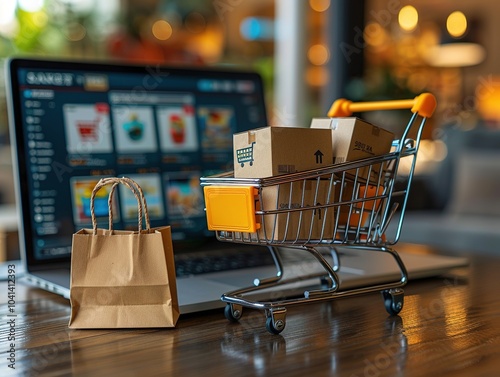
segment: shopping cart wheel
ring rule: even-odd
[[[227,319],[232,322],[238,322],[239,320],[242,316],[242,306],[239,305],[227,304],[224,310],[224,314],[226,318]]]
[[[402,310],[404,302],[404,293],[403,289],[399,288],[394,288],[396,289],[391,289],[382,291],[382,293],[386,310],[390,315],[397,315]]]
[[[280,334],[284,330],[286,323],[286,308],[281,308],[279,309],[271,310],[266,313],[267,317],[266,322],[266,330],[272,334]]]

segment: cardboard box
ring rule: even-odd
[[[260,237],[269,240],[321,240],[343,239],[346,226],[352,230],[360,226],[367,226],[373,212],[379,208],[381,201],[372,198],[383,193],[383,187],[379,187],[377,192],[377,187],[369,185],[356,185],[346,180],[342,191],[338,182],[330,186],[330,180],[308,180],[285,184],[281,184],[279,189],[275,186],[262,188],[264,211],[277,209],[281,210],[292,209],[300,209],[300,211],[283,212],[279,214],[265,215],[264,224],[258,232]],[[320,206],[330,203],[335,205],[318,209],[307,209],[307,207],[315,205]],[[352,208],[350,204],[337,205],[337,203],[354,201]],[[336,220],[338,223],[337,234],[334,234]],[[341,190],[342,194],[342,201],[340,198]]]
[[[272,126],[252,130],[233,135],[234,149],[234,178],[262,178],[327,166],[332,164],[333,159],[330,130],[289,127],[279,127]]]
[[[335,186],[330,187],[330,180],[309,180],[286,183],[279,186],[263,187],[262,192],[263,211],[276,210],[299,209],[295,211],[264,215],[264,222],[258,232],[259,238],[264,238],[268,240],[302,240],[306,239],[313,240],[321,238],[326,239],[332,238],[333,225],[335,217],[333,207],[327,210],[323,209],[307,209],[307,207],[315,205],[324,205],[329,197],[331,203],[335,195]],[[261,221],[262,217],[257,216],[257,221]]]
[[[311,129],[331,129],[331,135],[333,155],[332,160],[334,164],[357,160],[370,157],[380,156],[390,152],[392,143],[394,139],[394,134],[388,131],[355,117],[350,117],[346,118],[314,118],[311,123]],[[380,169],[380,164],[373,166],[370,179],[374,183],[376,183]],[[366,167],[359,170],[358,177],[363,179],[367,179],[369,167]],[[356,170],[349,171],[351,176],[355,176]]]
[[[378,211],[380,211],[380,207],[383,203],[381,199],[373,199],[374,197],[383,195],[384,191],[384,187],[380,186],[366,185],[358,185],[354,186],[353,182],[345,181],[342,193],[342,202],[356,201],[353,205],[347,204],[340,207],[339,223],[345,225],[349,220],[349,226],[355,228],[359,226],[367,226],[371,216]],[[340,186],[337,189],[337,196],[340,196]]]

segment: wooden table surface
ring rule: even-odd
[[[288,308],[286,329],[278,336],[266,332],[263,312],[245,309],[245,314],[239,323],[228,323],[221,310],[181,316],[176,329],[156,330],[71,330],[67,327],[70,309],[68,300],[38,289],[16,284],[15,321],[11,328],[7,299],[7,282],[1,282],[0,307],[0,355],[0,375],[53,376],[219,376],[331,376],[367,377],[390,376],[500,376],[500,299],[498,293],[500,277],[500,257],[473,254],[470,266],[443,277],[410,282],[405,288],[405,304],[400,316],[391,317],[386,313],[380,295],[376,293],[320,303]],[[15,341],[9,342],[7,336],[15,336]]]

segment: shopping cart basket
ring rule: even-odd
[[[300,172],[264,178],[249,179],[235,178],[232,172],[200,178],[204,190],[208,228],[215,231],[219,241],[264,245],[269,248],[276,266],[276,275],[265,279],[255,279],[254,285],[223,294],[221,300],[227,303],[224,314],[231,322],[241,319],[243,307],[264,310],[266,314],[266,327],[269,332],[277,334],[284,330],[286,322],[286,310],[288,306],[315,302],[377,291],[381,291],[387,312],[395,316],[401,311],[404,301],[403,287],[407,281],[407,272],[399,254],[391,247],[399,240],[422,132],[427,118],[431,117],[436,106],[435,96],[425,92],[413,100],[406,100],[354,103],[343,99],[335,101],[328,115],[332,117],[345,117],[357,112],[411,108],[412,115],[400,138],[393,141],[391,152],[383,155]],[[349,248],[383,252],[391,256],[399,270],[400,277],[397,281],[343,290],[337,274],[340,264],[338,246],[347,252]],[[285,252],[291,247],[309,252],[322,267],[320,274],[283,279],[283,265],[278,248]],[[268,288],[287,284],[317,276],[322,284],[318,289],[305,291],[303,296],[264,301],[249,298],[250,294]],[[392,219],[398,223],[394,230],[388,231],[388,224]]]

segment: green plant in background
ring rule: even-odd
[[[108,0],[104,1],[94,0],[0,0],[0,58],[15,54],[19,55],[66,56],[78,57],[82,56],[91,58],[98,57],[103,51],[102,42],[106,35],[115,24],[120,4],[118,0]]]
[[[14,54],[46,54],[54,51],[54,47],[61,48],[65,41],[60,32],[54,33],[54,29],[57,25],[47,12],[43,2],[41,0],[31,8],[24,9],[15,1],[10,1],[11,7],[3,11],[9,12],[11,18],[6,14],[2,24],[0,24],[0,31],[3,35],[2,42],[1,55],[5,57]],[[7,8],[5,4],[2,8]],[[47,44],[48,40],[51,43]]]
[[[36,4],[39,9],[25,10],[19,7],[18,1],[9,0],[3,1],[0,7],[0,57],[4,58],[12,55],[29,54],[38,54],[43,48],[39,42],[40,38],[47,29],[49,16],[45,12],[43,8],[43,1]],[[4,92],[4,79],[2,75],[0,82],[0,144],[7,143],[7,119]]]
[[[87,58],[102,57],[104,48],[102,41],[107,33],[113,26],[119,6],[119,0],[0,0],[0,59],[15,55],[44,56],[58,57]],[[0,81],[0,144],[5,143],[7,132],[7,119],[5,107],[3,75]],[[4,64],[0,63],[0,68]]]
[[[40,50],[40,38],[48,27],[48,15],[43,11],[33,12],[29,12],[21,10],[18,10],[16,16],[19,26],[18,31],[14,37],[13,42],[18,51],[29,52]]]

